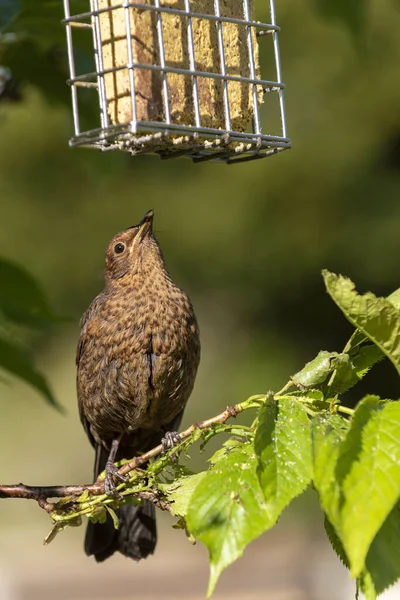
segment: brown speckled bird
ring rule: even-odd
[[[106,470],[105,491],[109,494],[115,493],[115,482],[118,477],[114,462],[146,451],[162,441],[173,442],[186,404],[193,387],[200,357],[199,331],[192,305],[187,295],[172,282],[165,268],[162,253],[152,231],[153,211],[148,211],[140,224],[115,235],[106,249],[105,289],[94,299],[81,321],[81,331],[77,351],[77,391],[80,416],[86,432],[96,451],[95,479],[101,471]],[[115,529],[110,518],[103,524],[88,523],[84,550],[101,562],[117,551],[136,560],[146,557],[155,550],[156,538],[155,514],[153,504],[147,502],[142,506],[124,505],[119,510],[119,530]]]

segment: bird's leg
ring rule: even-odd
[[[128,481],[129,477],[119,474],[118,469],[114,463],[117,452],[122,436],[122,434],[116,438],[112,442],[111,447],[108,459],[105,468],[106,475],[104,485],[104,490],[107,495],[112,496],[120,496],[116,491],[116,485],[115,480],[118,480],[124,482]]]
[[[182,442],[182,438],[177,431],[172,431],[170,432],[166,432],[164,436],[161,441],[162,447],[162,454],[165,454],[168,449],[174,447]],[[178,456],[174,454],[171,460],[176,461]]]

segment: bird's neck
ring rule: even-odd
[[[105,293],[112,295],[117,293],[126,295],[148,294],[157,294],[164,293],[170,288],[174,287],[169,275],[164,266],[148,263],[145,268],[139,268],[136,272],[130,273],[123,277],[118,279],[106,279],[105,284]]]

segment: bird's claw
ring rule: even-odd
[[[106,462],[106,474],[104,484],[104,491],[108,496],[112,496],[119,500],[123,499],[122,498],[121,494],[118,493],[116,489],[116,480],[123,482],[127,482],[129,479],[128,477],[120,474],[117,467],[111,462]]]
[[[173,432],[166,432],[161,442],[162,448],[162,454],[166,453],[168,449],[173,448],[184,440],[182,438],[177,432],[171,431]],[[175,453],[172,457],[172,460],[175,461],[177,460],[177,456]]]

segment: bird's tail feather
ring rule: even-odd
[[[143,505],[138,506],[128,505],[123,505],[116,511],[119,521],[119,528],[115,529],[111,516],[107,514],[106,522],[101,524],[89,522],[87,528],[85,540],[85,551],[88,556],[93,555],[98,562],[103,561],[117,551],[135,560],[139,560],[153,553],[157,541],[157,537],[154,505],[146,500]],[[105,469],[108,453],[103,447],[96,445],[95,478]]]

